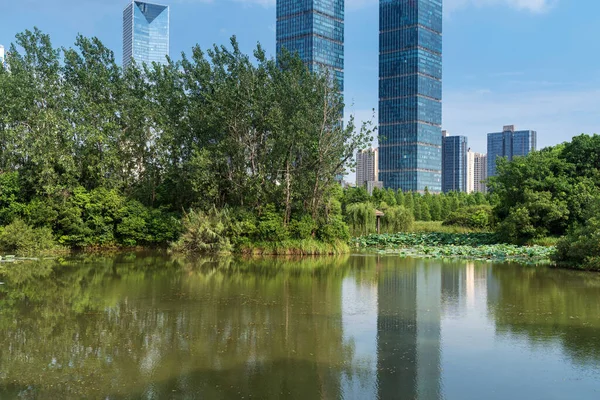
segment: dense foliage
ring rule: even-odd
[[[33,228],[29,226],[22,220],[17,219],[5,227],[0,227],[0,248],[10,253],[22,255],[34,254],[52,249],[55,245],[50,228]]]
[[[379,210],[385,214],[381,220],[381,233],[394,233],[412,231],[415,221],[447,221],[446,224],[450,225],[481,229],[491,229],[492,223],[488,200],[483,193],[475,193],[471,194],[454,192],[437,194],[433,194],[426,190],[424,194],[409,192],[395,191],[391,189],[381,189],[375,188],[372,195],[369,195],[366,189],[362,187],[345,189],[342,199],[342,206],[346,220],[354,237],[376,233],[376,224],[375,211]],[[461,212],[465,209],[478,211],[466,221],[455,218],[454,213]]]
[[[48,36],[37,29],[18,34],[7,55],[7,68],[0,70],[0,227],[20,218],[33,228],[50,227],[59,243],[70,246],[159,244],[176,240],[182,230],[180,216],[193,209],[183,220],[183,228],[204,224],[200,220],[190,221],[191,215],[207,215],[213,209],[229,209],[242,224],[234,229],[256,228],[256,234],[270,241],[311,238],[323,240],[343,239],[347,234],[342,221],[337,178],[352,164],[354,152],[371,141],[368,123],[357,129],[352,118],[345,124],[340,123],[344,105],[341,96],[327,74],[311,74],[299,58],[283,54],[277,62],[267,57],[259,45],[252,58],[242,53],[233,38],[230,47],[215,46],[205,53],[197,46],[190,55],[183,54],[180,62],[129,67],[124,70],[116,64],[113,52],[95,38],[77,37],[74,48],[54,49]],[[241,235],[253,240],[253,233]]]
[[[560,236],[565,234],[570,226],[585,223],[590,209],[600,201],[600,136],[582,135],[574,138],[571,142],[534,152],[526,157],[518,157],[510,162],[500,158],[498,166],[498,176],[490,179],[490,187],[493,193],[496,218],[500,221],[499,230],[509,239],[516,241],[547,236]]]
[[[455,226],[460,226],[477,229],[490,229],[493,225],[493,208],[489,205],[480,205],[476,206],[467,206],[451,213],[444,222],[444,225]]]
[[[558,242],[557,247],[557,252],[554,258],[559,266],[572,267],[589,270],[600,271],[600,220],[598,216],[594,215],[589,218],[584,224],[573,227],[569,233]]]

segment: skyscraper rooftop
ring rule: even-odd
[[[138,64],[155,62],[160,63],[166,63],[166,58],[169,54],[169,25],[170,11],[169,6],[140,1],[132,1],[126,7],[123,12],[123,66],[127,67],[133,59]]]

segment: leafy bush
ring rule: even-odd
[[[557,252],[553,260],[560,266],[590,270],[600,271],[600,218],[596,217],[592,217],[584,224],[571,229],[567,236],[559,240],[557,247]]]
[[[294,219],[290,222],[289,227],[289,231],[293,239],[299,239],[299,240],[312,238],[313,234],[316,230],[316,224],[314,220],[309,216],[305,214],[302,218],[298,219]]]
[[[488,229],[492,227],[493,215],[493,210],[491,206],[487,205],[478,205],[474,206],[468,206],[451,213],[444,221],[443,226],[459,226],[477,229]]]
[[[207,213],[192,210],[183,217],[183,233],[177,242],[171,245],[174,251],[186,253],[228,253],[233,249],[230,240],[226,236],[226,213],[213,208]]]
[[[226,223],[226,235],[234,246],[238,246],[250,243],[256,236],[258,231],[257,226],[257,219],[254,213],[242,209],[234,210],[227,209],[223,211],[227,214]]]
[[[332,215],[334,216],[330,216],[326,222],[322,223],[317,232],[317,237],[322,241],[326,243],[334,243],[338,241],[343,242],[347,242],[350,238],[350,232],[347,224],[343,220],[341,216],[337,215]]]
[[[20,191],[21,189],[19,183],[19,176],[17,172],[10,172],[8,173],[0,173],[0,225],[4,225],[11,222],[22,212],[24,205],[19,200]]]
[[[288,239],[289,235],[287,230],[283,223],[283,216],[275,210],[275,208],[271,203],[265,207],[264,213],[260,216],[257,228],[258,240],[261,241],[282,242]]]
[[[0,250],[18,255],[30,255],[51,250],[55,245],[50,228],[33,228],[20,219],[15,219],[12,223],[0,229]]]
[[[529,212],[526,208],[521,207],[514,209],[513,208],[507,218],[502,221],[498,226],[498,231],[505,240],[513,243],[517,243],[545,236],[546,233],[538,232],[539,226],[537,230],[533,224]]]
[[[162,208],[152,209],[135,200],[128,200],[116,191],[100,188],[88,191],[80,187],[59,196],[46,199],[35,198],[24,207],[22,214],[24,220],[33,227],[47,227],[52,229],[59,243],[72,247],[103,246],[125,245],[130,246],[154,244],[165,244],[178,239],[181,229],[180,217]]]
[[[129,246],[151,242],[152,240],[149,234],[147,222],[149,219],[149,212],[139,201],[129,201],[123,211],[123,215],[121,220],[117,227],[117,232],[122,243]]]

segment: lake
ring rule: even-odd
[[[89,255],[25,264],[0,264],[0,380],[0,399],[420,399],[478,399],[600,399],[600,274],[547,269],[516,265],[401,258],[397,256],[361,255],[302,259],[280,258],[243,259],[226,257],[189,260],[156,253],[130,253],[112,255]]]

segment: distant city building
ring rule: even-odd
[[[311,71],[329,70],[336,79],[342,92],[344,87],[344,0],[277,0],[276,11],[277,24],[276,29],[276,46],[278,55],[284,48],[291,53],[297,53],[308,66]]]
[[[479,192],[486,193],[487,190],[485,182],[487,178],[487,156],[484,154],[474,152],[469,149],[467,155],[467,193]]]
[[[369,195],[372,195],[375,188],[382,189],[384,188],[383,182],[379,181],[367,181],[366,184],[366,188]]]
[[[364,187],[368,181],[379,181],[378,162],[378,155],[379,153],[377,148],[369,148],[357,152],[356,185],[359,187]]]
[[[531,152],[536,150],[537,144],[537,132],[531,130],[515,131],[514,125],[508,125],[504,127],[502,132],[492,133],[488,133],[487,144],[487,161],[488,165],[487,170],[488,177],[496,176],[496,160],[500,157],[505,157],[511,162],[515,156],[525,156]]]
[[[380,177],[386,188],[423,192],[427,188],[432,192],[440,192],[442,188],[442,137],[441,132],[442,108],[442,0],[380,0],[379,29],[379,123],[378,129],[380,156],[379,163]]]
[[[123,12],[123,66],[127,67],[134,59],[137,64],[145,63],[150,64],[153,62],[164,64],[169,53],[169,15],[170,11],[168,6],[139,1],[132,1],[126,7]]]
[[[467,191],[467,162],[468,142],[466,136],[447,136],[445,130],[443,134],[442,153],[442,188],[443,192],[449,192],[454,191],[459,192],[463,192]]]
[[[2,65],[4,64],[5,56],[5,50],[3,46],[1,44],[0,46],[0,64]]]

